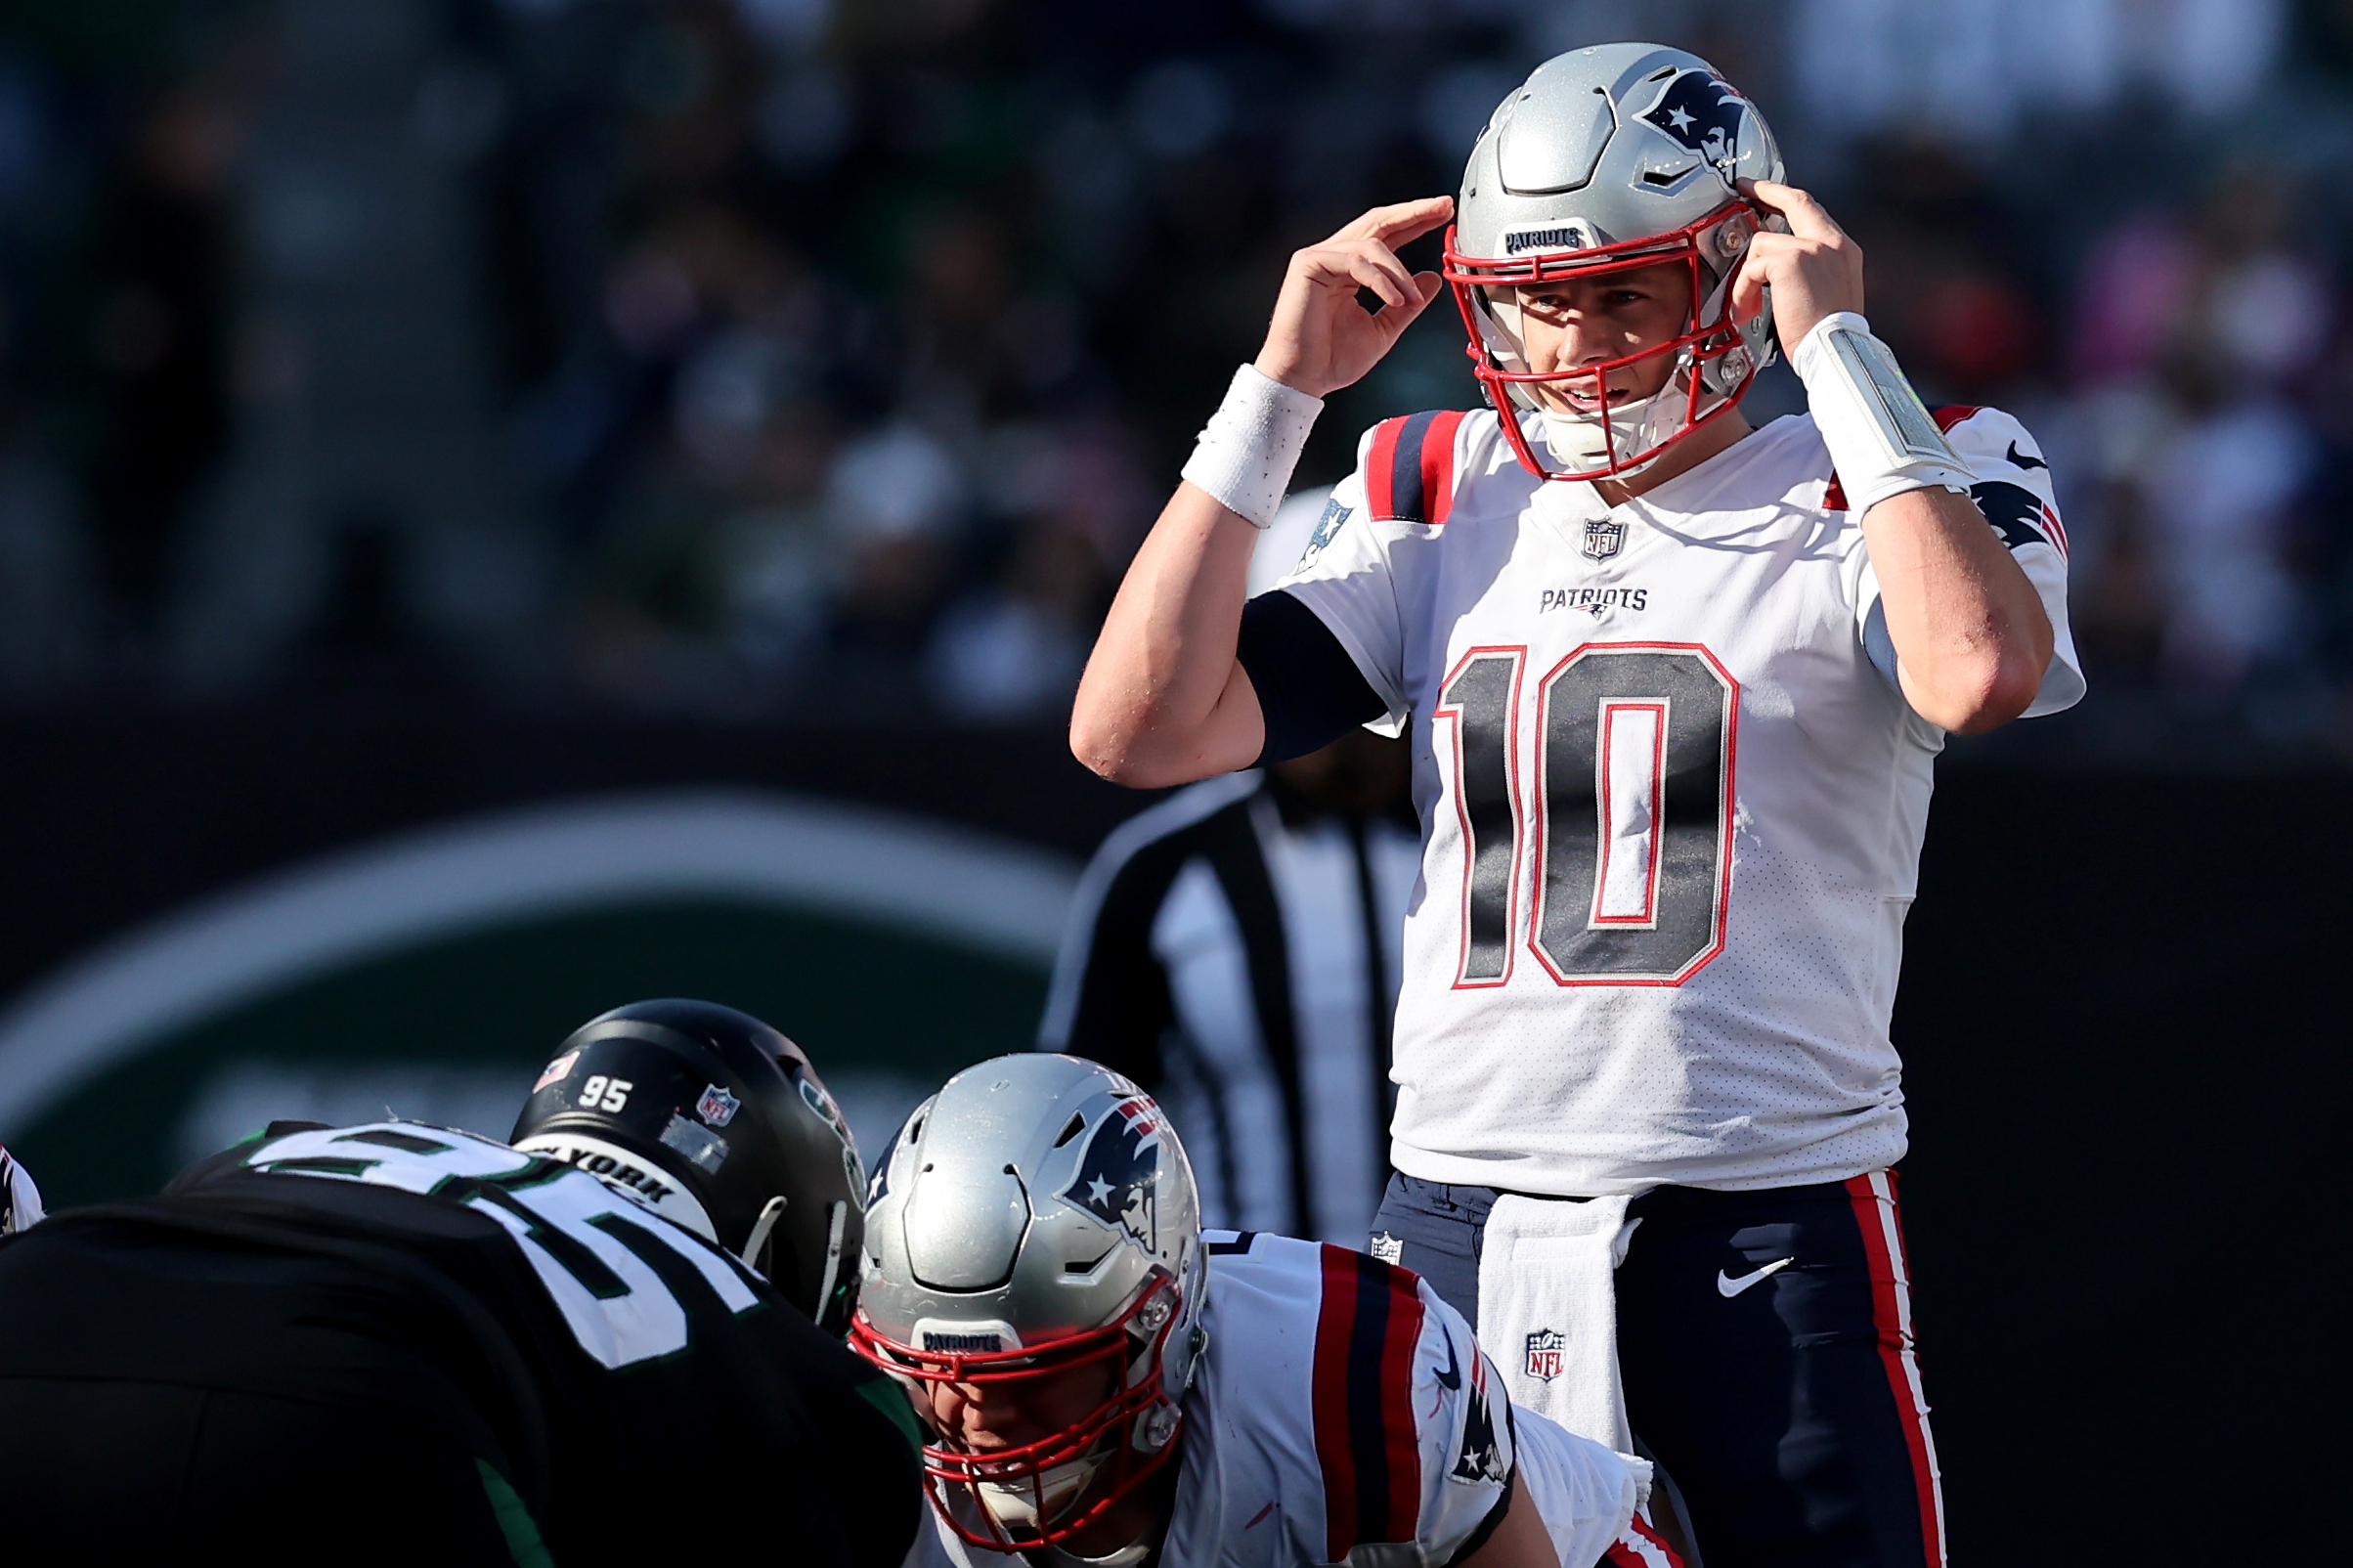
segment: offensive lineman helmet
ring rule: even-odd
[[[955,1433],[937,1432],[923,1454],[928,1482],[941,1514],[964,1540],[1005,1552],[1058,1542],[1082,1529],[1150,1477],[1174,1452],[1183,1400],[1202,1346],[1203,1269],[1198,1190],[1187,1157],[1156,1104],[1127,1078],[1076,1057],[1031,1053],[997,1058],[961,1071],[911,1115],[879,1167],[871,1197],[862,1288],[849,1342],[877,1366],[909,1384],[1022,1384],[1093,1365],[1107,1368],[1108,1394],[1084,1419],[1040,1440],[986,1452],[966,1447]]]
[[[849,1126],[801,1048],[750,1015],[713,1003],[675,999],[632,1003],[593,1019],[568,1038],[542,1072],[509,1139],[514,1148],[585,1168],[740,1257],[821,1328],[840,1335],[855,1301],[855,1259],[863,1241],[863,1170]]]
[[[1680,50],[1638,42],[1593,46],[1547,61],[1501,104],[1470,155],[1441,269],[1463,317],[1475,372],[1523,466],[1547,479],[1596,479],[1631,473],[1737,404],[1775,348],[1769,306],[1749,324],[1729,319],[1730,283],[1760,222],[1781,227],[1737,192],[1738,179],[1782,179],[1778,148],[1762,115],[1702,59]],[[1682,333],[1609,363],[1538,373],[1526,360],[1517,290],[1546,283],[1648,267],[1678,261],[1688,269],[1691,301]],[[1672,356],[1672,371],[1659,393],[1612,408],[1606,378],[1612,372],[1659,356]],[[1538,387],[1587,381],[1598,404],[1592,416],[1548,407]],[[1541,461],[1521,424],[1533,413],[1554,462]]]

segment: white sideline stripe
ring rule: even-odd
[[[1907,1261],[1895,1218],[1894,1190],[1884,1169],[1868,1175],[1894,1278],[1900,1345],[1899,1360],[1905,1373],[1928,1470],[1938,1533],[1938,1568],[1946,1561],[1944,1509],[1939,1466],[1914,1345]]]
[[[732,790],[680,790],[534,806],[422,830],[316,858],[191,904],[98,945],[35,984],[0,1017],[0,1127],[17,1136],[87,1077],[138,1052],[157,1036],[309,977],[421,941],[530,917],[662,896],[735,895],[859,916],[965,947],[1050,967],[1077,877],[1065,856],[904,815],[775,793]]]

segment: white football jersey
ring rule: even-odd
[[[1181,1469],[1158,1563],[1161,1568],[1291,1568],[1345,1562],[1364,1568],[1436,1568],[1450,1562],[1488,1518],[1516,1471],[1526,1483],[1564,1565],[1671,1563],[1634,1512],[1646,1494],[1650,1467],[1508,1404],[1501,1376],[1478,1349],[1467,1324],[1414,1275],[1348,1249],[1261,1233],[1206,1232],[1206,1348],[1182,1403]],[[1030,1568],[1019,1558],[969,1545],[934,1512],[908,1563],[979,1568]],[[1079,1562],[1056,1552],[1031,1552],[1033,1562]]]
[[[1388,708],[1387,728],[1411,727],[1424,846],[1394,1035],[1393,1164],[1422,1179],[1565,1197],[1635,1192],[1664,1182],[1730,1190],[1844,1179],[1894,1163],[1906,1148],[1899,1067],[1888,1027],[1941,731],[1914,715],[1901,695],[1859,518],[1850,514],[1810,416],[1784,416],[1623,506],[1609,507],[1590,484],[1541,481],[1517,464],[1492,411],[1386,420],[1368,434],[1296,570],[1278,585],[1315,611]],[[1964,407],[1936,413],[1976,480],[1972,495],[2043,598],[2058,650],[2028,715],[2068,708],[2085,690],[2066,620],[2066,539],[2037,448],[2007,414]]]

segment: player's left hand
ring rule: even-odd
[[[1794,356],[1797,346],[1822,318],[1840,311],[1862,312],[1864,299],[1862,251],[1808,192],[1776,182],[1742,180],[1741,192],[1787,222],[1789,234],[1762,231],[1755,235],[1733,287],[1730,309],[1735,321],[1750,322],[1763,307],[1765,285],[1771,286],[1775,327],[1785,355]]]

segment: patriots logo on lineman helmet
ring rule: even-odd
[[[1703,70],[1685,70],[1669,82],[1656,105],[1640,117],[1691,151],[1721,165],[1736,160],[1745,101],[1726,82]]]
[[[1060,1197],[1107,1225],[1124,1232],[1148,1249],[1156,1249],[1156,1194],[1160,1150],[1158,1108],[1147,1097],[1122,1102],[1096,1126],[1082,1154],[1076,1175]]]

